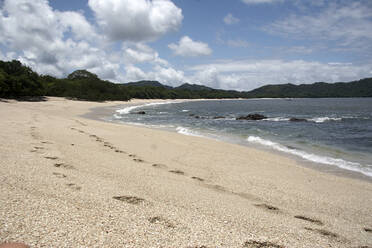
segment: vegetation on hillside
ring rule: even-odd
[[[271,85],[267,85],[256,89],[249,92],[249,96],[258,98],[265,97],[282,98],[286,97],[295,98],[310,98],[333,97],[372,97],[372,78],[368,78],[346,83],[326,83],[322,82],[311,84],[307,84],[295,85],[291,84]]]
[[[324,83],[319,83],[298,85],[288,84],[264,86],[249,92],[242,92],[230,90],[220,90],[200,85],[190,84],[187,83],[175,88],[160,83],[156,81],[142,81],[123,84],[116,84],[109,81],[102,80],[96,75],[85,70],[78,70],[72,73],[66,78],[60,79],[46,75],[40,75],[28,67],[21,64],[19,61],[14,60],[8,62],[0,61],[0,98],[19,98],[30,97],[51,96],[66,97],[75,99],[95,101],[116,100],[126,101],[132,98],[151,99],[197,99],[204,98],[208,99],[217,98],[258,98],[269,97],[273,98],[298,97],[372,97],[372,78],[368,78],[347,83],[336,83],[332,84]]]

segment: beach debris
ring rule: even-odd
[[[267,119],[267,117],[263,115],[255,113],[256,114],[249,114],[245,116],[241,116],[236,118],[236,120],[260,120]]]
[[[366,232],[371,232],[372,234],[372,228],[369,228],[365,227],[364,230]]]

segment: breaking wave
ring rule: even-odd
[[[181,126],[180,126],[176,128],[177,133],[190,136],[203,137],[202,135],[201,135],[197,132]]]
[[[368,168],[361,168],[361,164],[354,162],[346,161],[342,159],[324,156],[308,153],[304,151],[286,147],[278,143],[268,140],[266,140],[256,136],[249,136],[247,139],[248,142],[254,143],[269,147],[275,150],[283,152],[294,155],[313,162],[324,164],[337,166],[337,167],[361,173],[368,176],[372,177],[372,169]]]
[[[129,106],[122,109],[116,110],[116,112],[122,115],[127,114],[128,114],[132,111],[139,108],[151,106],[160,105],[168,104],[179,103],[183,101],[167,101],[165,102],[156,102],[144,104],[141,105]]]

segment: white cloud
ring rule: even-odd
[[[165,60],[160,58],[158,52],[157,52],[147,45],[146,45],[142,43],[135,43],[137,44],[129,45],[125,44],[123,48],[124,52],[124,62],[127,64],[133,64],[149,62],[157,64],[167,65],[169,63]]]
[[[284,0],[242,0],[243,3],[248,4],[261,4],[272,3],[281,2]]]
[[[176,55],[188,57],[194,57],[204,55],[209,55],[213,52],[212,51],[211,47],[210,49],[207,43],[205,43],[198,41],[193,41],[190,37],[186,36],[185,36],[180,39],[180,40],[178,44],[171,43],[168,46],[173,52]]]
[[[250,90],[268,84],[277,84],[292,83],[296,84],[305,83],[310,83],[322,81],[328,82],[349,81],[372,76],[371,70],[372,64],[362,65],[356,65],[348,63],[332,63],[310,62],[299,60],[290,61],[276,60],[266,60],[250,61],[245,60],[241,61],[222,61],[218,63],[197,65],[189,68],[193,75],[191,78],[195,82],[202,83],[212,87],[231,89]]]
[[[81,13],[71,11],[61,12],[56,11],[55,14],[57,18],[58,18],[60,23],[64,28],[65,30],[70,28],[72,32],[75,37],[76,38],[80,40],[85,39],[90,39],[90,40],[99,38],[94,29]]]
[[[142,42],[123,42],[121,53],[112,48],[116,43],[105,43],[103,37],[97,33],[93,25],[88,22],[83,15],[77,12],[62,12],[53,10],[45,0],[6,0],[0,10],[0,42],[6,52],[0,54],[0,58],[8,60],[17,59],[40,73],[61,77],[65,77],[74,70],[81,69],[86,69],[97,74],[102,78],[117,82],[126,82],[130,80],[152,79],[171,84],[184,81],[184,73],[171,67],[168,62],[160,57],[157,51]],[[147,73],[135,65],[146,63],[150,65]],[[163,5],[158,1],[151,2],[152,5]]]
[[[104,76],[110,75],[110,78],[116,78],[116,72],[112,71],[119,67],[111,63],[108,55],[104,50],[99,48],[98,43],[100,38],[95,31],[94,27],[87,21],[83,15],[77,12],[61,12],[53,10],[45,0],[36,0],[32,1],[24,0],[5,0],[0,11],[0,43],[7,48],[7,59],[17,59],[36,70],[37,72],[61,77],[77,69],[86,69],[99,72]]]
[[[89,0],[88,4],[95,14],[98,23],[104,32],[111,40],[134,41],[146,41],[153,40],[170,31],[177,30],[183,20],[182,10],[169,0],[101,0]]]
[[[126,81],[131,82],[135,81],[144,80],[148,79],[146,73],[144,72],[139,68],[135,66],[131,65],[127,66],[126,65],[125,72],[126,70],[125,79]]]
[[[314,12],[314,14],[309,15],[292,15],[282,20],[277,21],[265,28],[268,32],[298,39],[310,39],[330,41],[339,41],[333,45],[339,47],[352,47],[366,50],[365,49],[366,45],[370,47],[372,40],[372,10],[371,5],[350,1],[346,5],[335,3],[330,4],[320,12]]]
[[[223,19],[225,24],[230,25],[238,23],[240,20],[232,15],[233,14],[229,13],[223,18],[225,19]]]

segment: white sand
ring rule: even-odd
[[[340,177],[306,168],[287,157],[241,146],[195,137],[191,137],[169,132],[103,122],[78,117],[95,107],[123,104],[119,102],[97,103],[73,101],[51,97],[48,102],[0,102],[0,242],[11,241],[22,241],[34,247],[291,247],[345,247],[372,246],[372,232],[364,230],[372,229],[372,184],[362,180]],[[303,216],[314,221],[300,219],[293,216]],[[267,242],[265,246],[259,246],[256,242]]]

